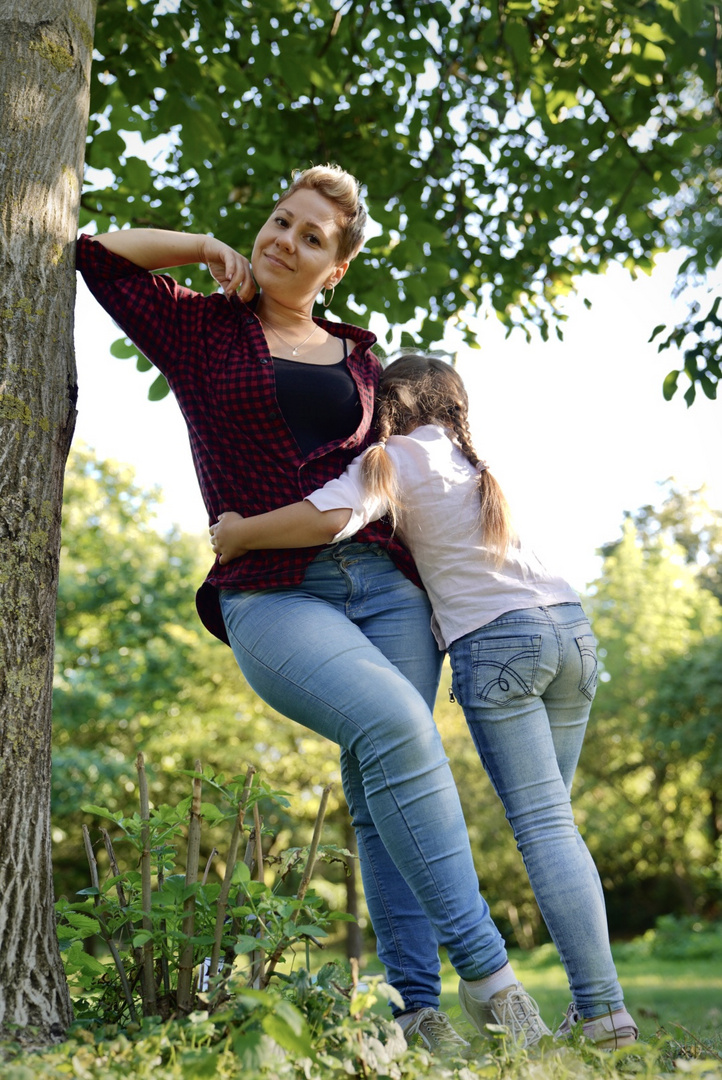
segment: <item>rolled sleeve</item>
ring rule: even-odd
[[[177,368],[189,351],[189,344],[203,339],[205,311],[210,298],[179,285],[171,276],[148,271],[107,249],[102,243],[83,233],[78,239],[76,249],[76,265],[90,291],[126,335],[148,359],[165,375]]]

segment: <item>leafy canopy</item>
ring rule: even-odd
[[[471,335],[469,319],[481,307],[491,307],[508,328],[560,332],[559,303],[581,271],[602,272],[614,260],[633,272],[651,270],[656,253],[674,246],[686,249],[682,284],[717,266],[722,258],[719,5],[701,0],[588,0],[523,0],[493,5],[455,0],[292,1],[288,0],[107,0],[98,7],[88,158],[91,186],[83,196],[83,221],[210,231],[248,254],[256,231],[295,168],[333,159],[364,181],[376,231],[345,283],[350,291],[335,307],[337,315],[364,324],[375,311],[397,325],[419,318],[418,338],[425,344],[441,339],[449,319]],[[722,321],[714,304],[707,316],[698,310],[661,342],[686,347],[687,401],[699,385],[710,398],[716,394]],[[670,372],[664,393],[674,394],[680,372]],[[207,289],[197,270],[186,270],[188,282]]]

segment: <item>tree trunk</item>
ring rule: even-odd
[[[74,252],[88,110],[95,0],[0,0],[0,204],[2,215],[0,251],[0,1035],[42,1043],[61,1037],[73,1016],[56,936],[50,850],[50,764],[54,626],[64,469],[75,422],[76,376],[73,350]]]

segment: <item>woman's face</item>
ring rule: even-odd
[[[348,266],[348,261],[339,263],[337,257],[339,231],[336,222],[337,209],[334,203],[313,189],[298,189],[278,206],[256,236],[251,259],[254,277],[261,290],[274,299],[295,307],[312,305],[321,290],[336,284],[341,280]]]

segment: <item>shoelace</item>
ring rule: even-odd
[[[539,1037],[545,1033],[536,1003],[525,991],[513,990],[500,1002],[500,1023],[509,1029],[514,1037],[520,1034],[532,1034]]]
[[[404,1034],[407,1040],[415,1034],[421,1034],[420,1029],[423,1024],[430,1040],[440,1047],[464,1049],[469,1045],[454,1029],[445,1013],[440,1012],[428,1006],[427,1008],[420,1010],[410,1025],[404,1029]]]

